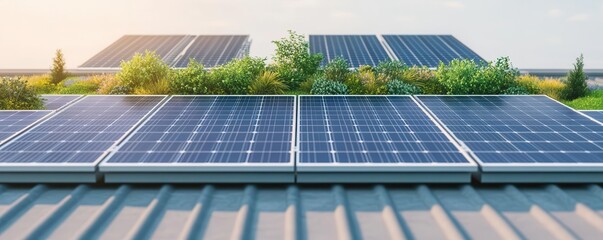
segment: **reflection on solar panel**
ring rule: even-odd
[[[56,110],[68,104],[81,97],[83,95],[41,95],[44,100],[44,104],[46,109],[49,110]]]
[[[330,172],[326,175],[331,181],[359,182],[382,181],[404,182],[421,181],[470,181],[469,172],[476,171],[476,167],[459,148],[410,96],[300,96],[298,154],[298,181],[325,181],[319,174],[309,174],[305,177],[303,172]],[[334,172],[380,172],[366,177],[345,175],[338,179]],[[435,177],[425,172],[441,172],[449,174]],[[453,178],[448,178],[452,172],[464,172]],[[381,172],[396,172],[390,176]]]
[[[8,140],[13,136],[24,130],[32,124],[41,119],[45,116],[51,112],[51,111],[40,110],[40,111],[25,110],[21,111],[15,110],[0,110],[0,145],[1,145]]]
[[[88,96],[82,99],[50,117],[4,145],[0,149],[0,171],[19,171],[23,172],[42,171],[54,172],[65,171],[94,171],[96,162],[119,140],[160,102],[165,96]]]
[[[100,170],[106,172],[106,181],[159,181],[154,177],[143,177],[132,180],[133,173],[122,175],[129,179],[120,178],[120,174],[109,174],[113,172],[162,172],[162,181],[236,181],[242,178],[246,181],[293,181],[293,137],[295,96],[173,96],[120,146],[118,150],[100,165]],[[252,172],[248,179],[240,174],[232,176],[222,174],[233,172]],[[180,173],[170,177],[166,172],[197,172],[197,174],[187,175]],[[259,173],[263,171],[271,173]]]
[[[410,66],[414,65],[418,66],[437,67],[440,62],[447,64],[454,59],[469,59],[478,62],[483,62],[484,60],[474,52],[454,37],[450,35],[383,35],[384,40],[399,60]]]
[[[213,36],[209,35],[210,36],[198,36],[195,38],[185,54],[179,57],[174,64],[174,67],[179,68],[183,68],[187,66],[191,58],[201,63],[206,67],[213,67],[218,65],[222,65],[233,59],[242,57],[245,53],[245,46],[248,42],[248,35],[217,35]]]
[[[594,119],[600,121],[598,122],[603,122],[603,110],[599,111],[593,110],[589,110],[587,111],[580,111],[583,113],[593,118]]]
[[[603,171],[603,126],[573,110],[545,96],[417,96],[431,112],[460,140],[470,149],[480,162],[483,172],[513,171],[518,172],[542,171],[555,172],[588,171]],[[545,180],[558,181],[592,181],[592,177],[585,174],[575,179],[550,175],[546,176],[531,173],[530,175],[516,176],[516,181],[541,181]],[[509,175],[491,175],[492,179],[483,174],[482,181],[509,181]]]
[[[315,53],[321,53],[323,56],[323,60],[322,65],[324,65],[337,57],[341,57],[349,63],[351,67],[357,67],[364,65],[376,66],[380,62],[386,60],[390,60],[390,58],[383,46],[375,35],[309,35],[310,52]]]

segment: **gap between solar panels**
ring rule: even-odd
[[[467,149],[480,165],[479,180],[484,183],[558,183],[603,182],[603,124],[545,95],[484,95],[454,96],[420,95],[415,96],[438,121],[445,127],[447,131]]]

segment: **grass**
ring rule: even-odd
[[[603,89],[598,89],[600,90],[594,90],[590,92],[587,96],[570,101],[563,101],[563,103],[575,109],[580,110],[603,110]]]
[[[284,95],[309,95],[311,94],[302,90],[287,90],[289,91],[285,91]]]

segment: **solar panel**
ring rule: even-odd
[[[41,95],[44,100],[44,104],[46,109],[49,110],[56,110],[65,106],[74,101],[82,96],[83,95]]]
[[[390,58],[383,46],[375,35],[310,35],[309,37],[310,53],[321,53],[323,56],[323,60],[321,64],[323,66],[337,57],[341,57],[349,63],[351,67],[357,67],[364,65],[376,66],[380,61],[390,60]]]
[[[185,54],[179,57],[173,65],[174,67],[183,68],[187,66],[191,58],[201,63],[206,67],[213,67],[224,64],[236,58],[239,58],[247,54],[246,50],[247,50],[246,46],[248,43],[248,35],[207,35],[205,36],[197,36],[192,40],[192,44],[187,49]]]
[[[269,172],[258,176],[248,178],[244,181],[293,181],[293,140],[295,96],[173,96],[143,124],[111,155],[100,166],[100,170],[106,173],[106,181],[152,181],[157,179],[145,177],[132,180],[132,173],[126,174],[127,180],[114,172],[161,172],[164,181],[188,181],[182,172],[194,173],[191,181],[231,181],[243,176],[239,174],[235,176],[223,175],[214,176],[206,172],[230,173],[235,172]],[[284,178],[265,179],[272,174],[281,174],[285,171]],[[181,172],[170,177],[169,172]]]
[[[451,35],[383,35],[384,40],[398,59],[408,65],[413,66],[418,66],[437,67],[440,62],[447,64],[454,59],[469,59],[478,62],[485,61],[478,55]]]
[[[329,180],[349,182],[392,181],[469,181],[469,172],[477,170],[476,166],[460,148],[443,131],[410,96],[299,96],[298,155],[297,161],[298,181],[323,181],[325,175],[309,174],[306,178],[303,173],[327,171]],[[375,175],[336,178],[336,172],[358,173],[381,172]],[[461,180],[446,178],[443,174],[435,177],[426,172],[440,172],[450,174],[460,171]],[[394,172],[391,179],[380,178]]]
[[[0,110],[0,146],[11,138],[24,130],[50,113],[52,111],[40,110]]]
[[[603,170],[603,125],[545,96],[418,96],[419,100],[440,120],[453,135],[469,148],[480,164],[483,172],[504,172],[508,171],[523,172],[537,171],[546,172],[597,171]],[[544,179],[570,181],[577,181],[581,179],[562,179],[552,176],[548,178],[536,179],[535,175],[529,176],[523,175],[522,181],[540,181]],[[503,175],[499,175],[500,179],[489,179],[493,181],[506,180]]]
[[[0,171],[20,171],[24,172],[41,171],[57,172],[62,171],[94,171],[96,163],[109,150],[162,100],[165,96],[106,96],[96,95],[83,98],[77,102],[62,110],[36,125],[29,130],[3,145],[0,149]]]
[[[580,111],[583,113],[596,120],[600,122],[603,122],[603,110],[583,110],[585,111]]]

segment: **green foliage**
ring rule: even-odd
[[[161,57],[154,52],[146,51],[144,54],[136,53],[132,59],[121,63],[121,71],[117,73],[116,77],[119,82],[119,87],[126,93],[130,93],[134,91],[134,89],[151,85],[160,81],[167,79],[170,73],[170,67],[162,61]]]
[[[397,79],[402,79],[404,71],[408,69],[408,68],[403,62],[394,60],[387,60],[379,63],[374,69],[374,71],[377,76],[382,82],[386,82]]]
[[[313,85],[312,87],[311,94],[316,95],[344,95],[348,94],[348,88],[345,84],[335,81],[329,80],[323,79],[325,78],[322,78],[315,80]]]
[[[365,68],[358,71],[357,75],[363,88],[363,92],[360,94],[374,94],[372,95],[387,94],[387,87],[384,78],[378,78],[372,69]]]
[[[18,78],[3,78],[0,82],[0,103],[0,110],[29,110],[44,109],[44,105],[43,100],[36,92],[32,87],[27,86],[26,82]]]
[[[530,94],[529,90],[522,86],[512,86],[503,91],[503,94],[508,95],[526,95]]]
[[[29,76],[21,78],[22,80],[26,82],[29,87],[33,88],[36,93],[39,94],[47,94],[54,93],[58,91],[58,87],[57,85],[52,83],[51,80],[51,76],[47,74],[43,74],[45,75],[37,75]]]
[[[220,81],[222,88],[226,94],[244,94],[246,93],[251,82],[256,79],[265,70],[265,59],[259,58],[246,57],[241,59],[235,59],[224,65],[213,69],[210,73],[211,81]]]
[[[540,93],[538,86],[540,81],[541,81],[538,77],[529,75],[523,75],[517,77],[515,82],[517,86],[525,88],[529,94],[536,94]]]
[[[537,83],[539,94],[544,94],[550,97],[555,99],[560,100],[561,96],[561,92],[565,89],[565,84],[559,80],[557,79],[548,78],[540,81]]]
[[[161,79],[161,80],[149,84],[145,86],[141,86],[134,89],[133,93],[139,95],[166,95],[171,94],[170,84],[168,80],[166,79]]]
[[[297,88],[299,84],[307,80],[311,76],[316,73],[322,60],[322,54],[311,54],[309,50],[309,45],[304,36],[296,34],[294,31],[289,31],[289,37],[273,42],[276,46],[275,54],[273,58],[276,74],[291,88]]]
[[[344,83],[351,73],[349,64],[346,60],[340,57],[337,57],[333,59],[324,67],[324,75],[326,79],[340,82]]]
[[[563,101],[565,104],[575,109],[582,110],[603,110],[603,89],[598,89],[600,90],[595,90],[591,91],[584,97],[579,98],[569,101]]]
[[[588,87],[586,81],[588,78],[583,69],[584,67],[583,55],[579,55],[581,56],[576,59],[576,63],[574,65],[574,69],[569,72],[567,77],[566,86],[561,93],[561,97],[566,100],[572,100],[581,97],[585,96],[588,92]]]
[[[307,93],[311,92],[312,87],[314,83],[314,81],[319,77],[310,77],[305,81],[300,84],[299,89],[300,90]]]
[[[365,94],[365,88],[359,75],[360,74],[356,72],[352,74],[351,74],[346,78],[344,83],[348,88],[349,93],[353,95],[358,95]]]
[[[258,95],[269,95],[282,94],[288,89],[287,85],[280,81],[276,73],[265,71],[255,80],[251,84],[249,87],[248,93]]]
[[[447,89],[447,94],[499,94],[508,88],[514,85],[514,80],[519,74],[518,70],[511,65],[509,58],[498,58],[495,62],[487,65],[479,64],[471,60],[464,59],[460,60],[456,59],[451,61],[449,65],[440,64],[436,72],[438,79]]]
[[[55,56],[53,60],[53,65],[51,71],[51,82],[55,84],[59,83],[60,82],[68,77],[68,74],[65,69],[65,65],[64,56],[61,49],[57,49],[56,52]]]
[[[406,83],[400,80],[392,80],[387,83],[388,94],[397,95],[409,95],[420,94],[422,93],[420,88],[411,84]]]
[[[403,72],[402,80],[415,86],[419,87],[424,94],[446,94],[446,87],[440,83],[435,75],[434,71],[426,67],[419,67],[413,66]]]
[[[205,70],[204,66],[193,59],[191,59],[186,68],[175,71],[169,83],[172,93],[177,94],[199,94],[203,95],[216,94],[223,94],[223,91],[220,86],[221,82],[218,78],[211,78],[209,73]]]
[[[69,85],[62,88],[58,91],[58,94],[96,94],[100,87],[100,82],[98,81],[99,79],[92,78],[90,79],[77,81],[72,84]],[[64,85],[64,83],[60,83],[60,85]]]

